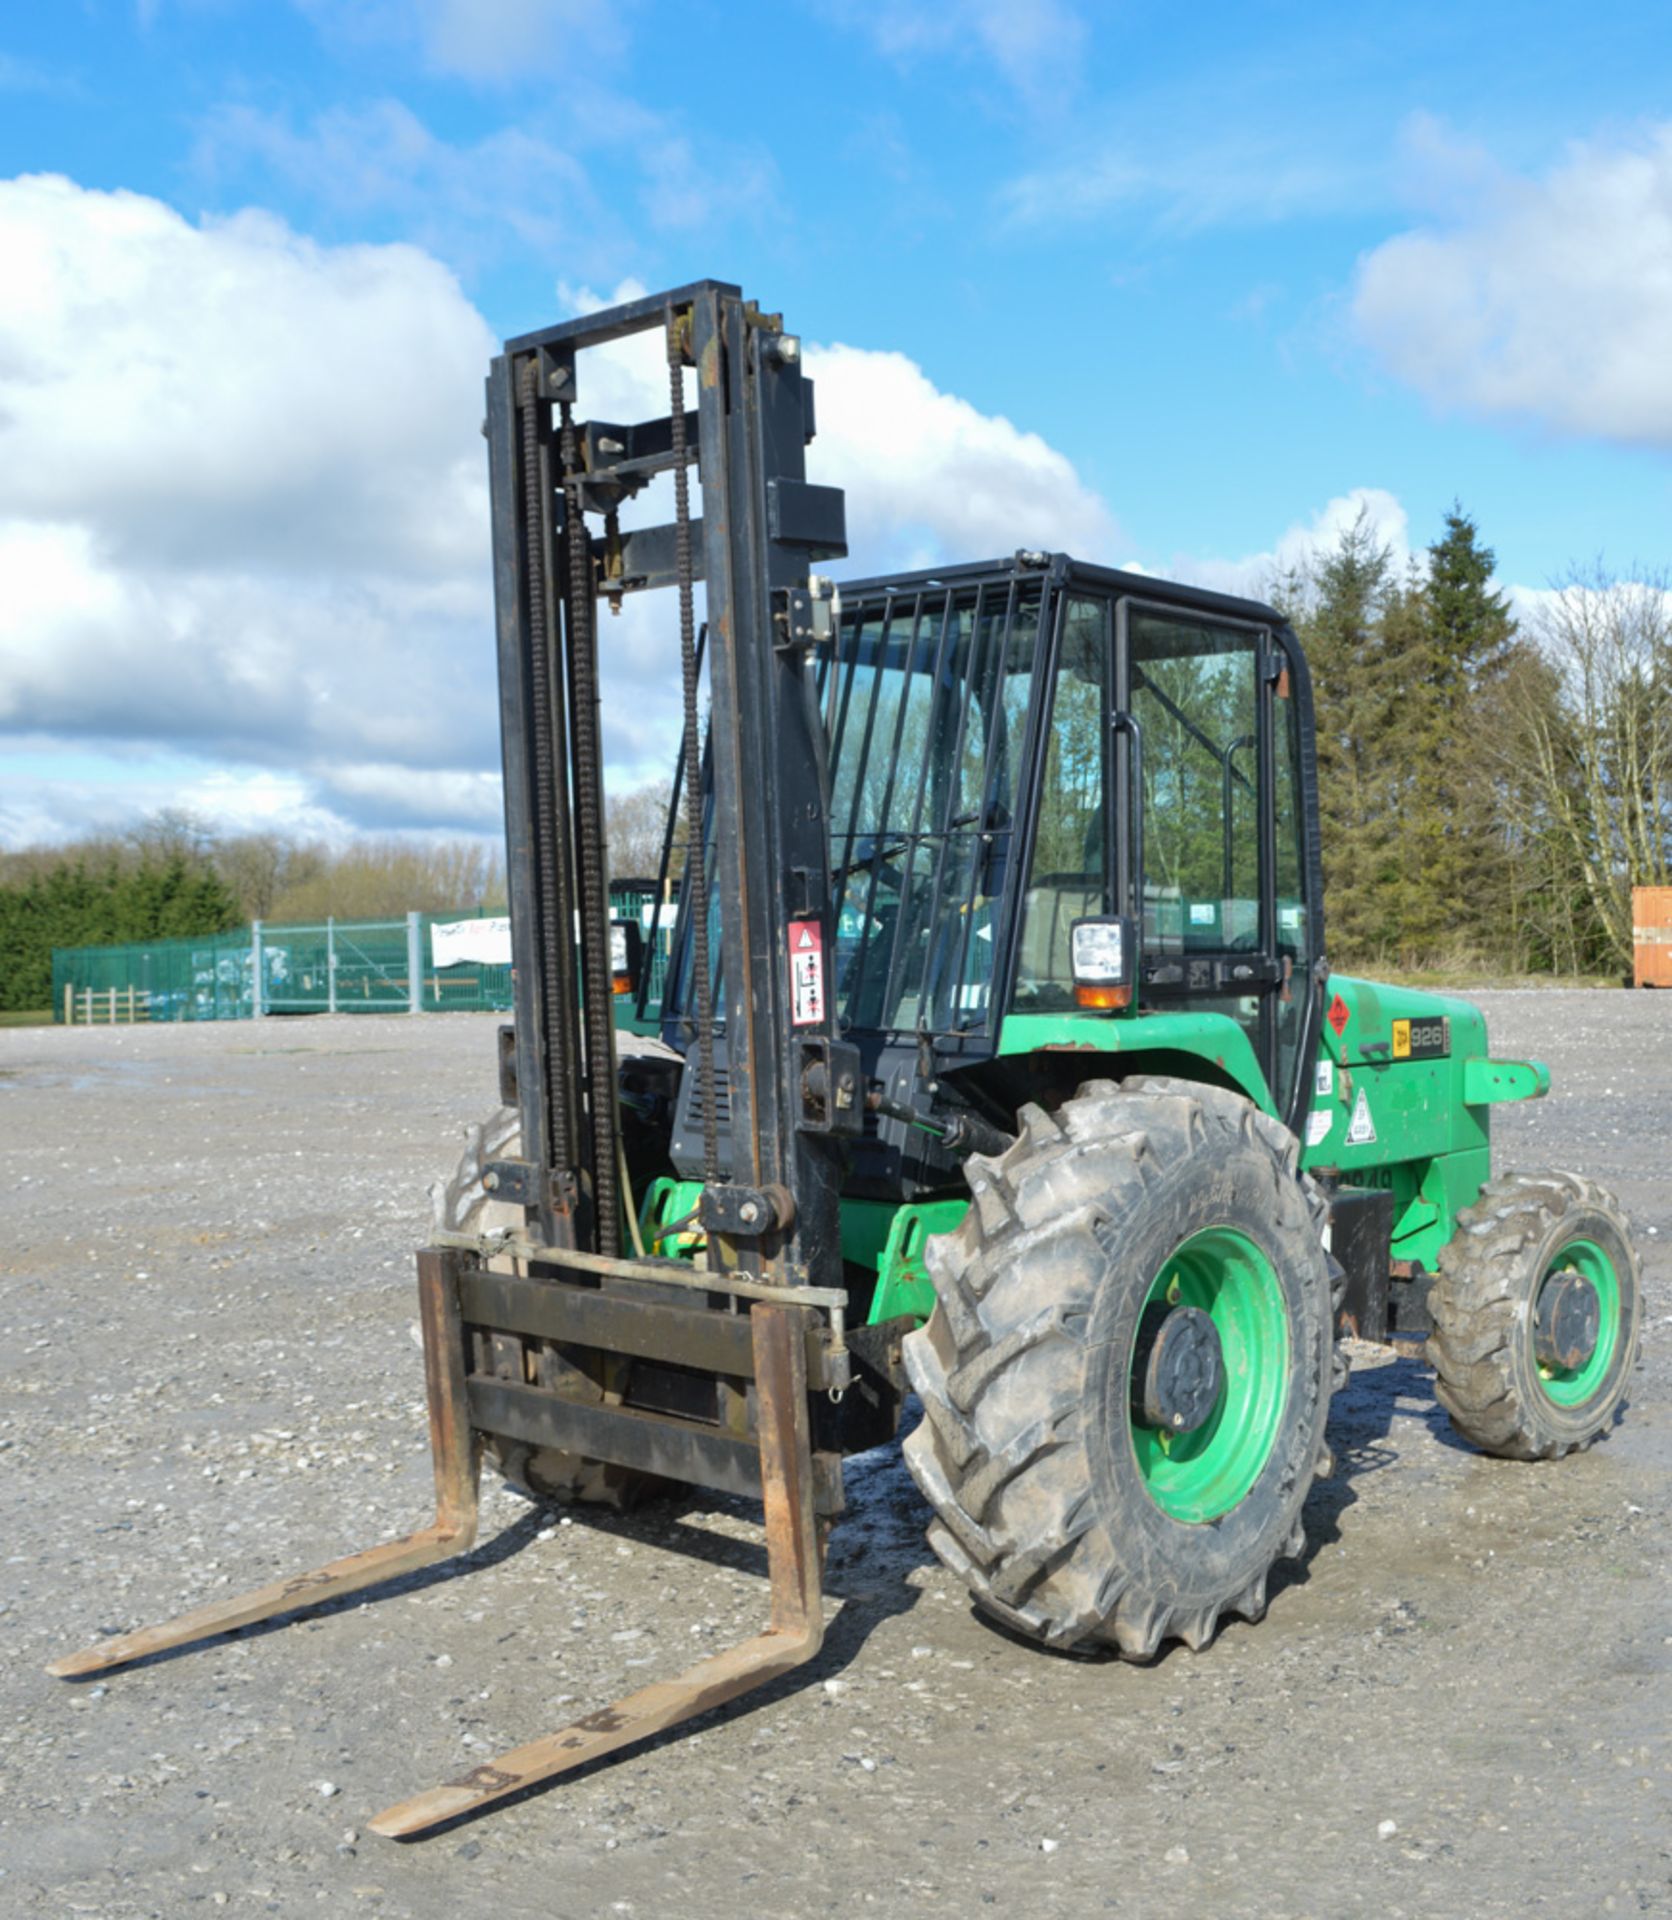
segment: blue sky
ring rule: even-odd
[[[774,7],[619,0],[89,0],[0,14],[0,844],[17,844],[179,801],[233,825],[490,830],[497,804],[477,381],[492,339],[547,321],[582,298],[713,275],[740,281],[823,350],[819,469],[845,484],[866,569],[1041,543],[1247,588],[1366,505],[1396,550],[1425,546],[1454,497],[1476,516],[1506,585],[1525,590],[1600,552],[1621,569],[1668,561],[1672,380],[1672,42],[1643,6],[1414,5],[1353,19],[1310,6],[1075,5],[1074,0],[780,0]],[[660,767],[677,710],[666,619],[635,608],[610,663],[620,785]]]

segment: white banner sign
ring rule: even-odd
[[[512,963],[510,922],[508,918],[479,918],[450,923],[431,923],[430,936],[433,964],[438,968],[465,963],[508,966]]]

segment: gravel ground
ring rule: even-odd
[[[493,1020],[465,1017],[0,1033],[0,1105],[8,1165],[0,1249],[0,1915],[109,1917],[265,1913],[385,1916],[940,1913],[1465,1916],[1672,1913],[1671,1242],[1672,997],[1548,992],[1484,994],[1497,1052],[1549,1058],[1556,1095],[1500,1117],[1500,1165],[1571,1165],[1610,1183],[1633,1216],[1647,1274],[1649,1345],[1630,1414],[1607,1445],[1551,1467],[1486,1460],[1452,1439],[1420,1365],[1364,1348],[1331,1423],[1342,1470],[1311,1499],[1307,1562],[1285,1570],[1262,1625],[1231,1624],[1204,1655],[1175,1649],[1148,1669],[1048,1656],[983,1625],[921,1542],[926,1511],[892,1449],[850,1468],[850,1516],[832,1542],[828,1648],[812,1670],[631,1757],[415,1845],[363,1833],[374,1811],[735,1639],[764,1619],[764,1552],[748,1509],[712,1495],[629,1519],[566,1519],[495,1487],[468,1572],[426,1571],[388,1592],[72,1687],[41,1673],[54,1655],[421,1524],[431,1511],[410,1254],[426,1224],[425,1188],[493,1097]]]

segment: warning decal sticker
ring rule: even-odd
[[[1357,1093],[1353,1109],[1351,1121],[1345,1137],[1347,1144],[1355,1146],[1375,1144],[1377,1137],[1365,1090],[1361,1087]]]
[[[1309,1149],[1315,1147],[1327,1138],[1333,1123],[1333,1113],[1316,1110],[1308,1115],[1306,1143]]]
[[[791,921],[788,928],[792,1026],[823,1025],[825,1010],[822,928],[816,920]]]
[[[1350,1010],[1339,992],[1333,999],[1327,1011],[1326,1018],[1339,1039],[1342,1034],[1350,1016]]]

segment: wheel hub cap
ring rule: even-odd
[[[1568,1372],[1583,1368],[1597,1348],[1601,1322],[1601,1308],[1596,1286],[1580,1272],[1570,1269],[1549,1275],[1541,1289],[1536,1308],[1534,1332],[1535,1356],[1541,1367]]]
[[[1288,1404],[1290,1333],[1284,1290],[1272,1261],[1253,1238],[1230,1225],[1211,1225],[1192,1234],[1174,1249],[1148,1287],[1131,1345],[1115,1364],[1124,1365],[1128,1436],[1133,1462],[1149,1497],[1170,1520],[1186,1525],[1210,1523],[1242,1502],[1270,1462]]]
[[[1145,1424],[1168,1434],[1194,1433],[1208,1421],[1217,1403],[1225,1375],[1220,1337],[1209,1314],[1194,1307],[1178,1306],[1155,1313],[1152,1307],[1147,1356],[1140,1352],[1136,1378],[1142,1383],[1136,1414]]]

